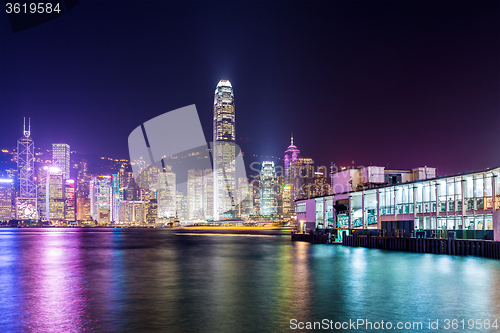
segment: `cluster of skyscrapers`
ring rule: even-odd
[[[18,143],[13,159],[17,162],[17,170],[6,170],[0,180],[0,221],[19,220],[29,224],[49,223],[54,225],[77,224],[144,223],[148,224],[159,223],[237,220],[269,220],[292,221],[295,215],[294,200],[329,193],[325,169],[314,172],[313,159],[301,158],[299,149],[293,144],[293,137],[284,157],[284,167],[275,165],[274,161],[253,162],[252,169],[256,173],[247,175],[243,163],[238,164],[239,148],[236,144],[235,127],[235,108],[233,87],[228,80],[220,80],[215,89],[213,114],[213,143],[209,150],[212,154],[213,168],[184,170],[187,174],[186,186],[182,188],[176,181],[180,174],[176,174],[170,165],[164,163],[162,172],[142,175],[149,178],[147,188],[141,188],[133,177],[128,160],[120,160],[121,166],[112,174],[89,174],[87,160],[71,164],[70,146],[64,142],[52,144],[51,158],[43,160],[37,159],[34,142],[31,136],[31,125],[29,120]]]

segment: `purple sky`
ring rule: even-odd
[[[66,142],[78,151],[117,158],[128,157],[127,137],[140,124],[162,113],[196,103],[207,141],[211,141],[213,92],[219,79],[230,79],[234,88],[236,108],[236,137],[250,140],[241,144],[247,155],[282,155],[288,145],[291,131],[303,156],[312,158],[319,164],[379,165],[394,168],[409,168],[426,165],[437,167],[440,175],[500,166],[500,1],[426,1],[240,2],[81,1],[72,11],[52,21],[28,30],[12,33],[5,12],[0,21],[0,105],[2,117],[0,148],[14,147],[22,132],[22,116],[32,117],[32,135],[37,145],[47,147],[54,142]]]

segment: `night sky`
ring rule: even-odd
[[[1,115],[0,148],[13,148],[22,133],[22,116],[32,117],[32,135],[36,146],[49,149],[52,142],[65,142],[79,152],[117,158],[128,158],[127,138],[131,131],[142,123],[165,112],[196,103],[207,141],[212,141],[213,94],[219,79],[230,79],[234,89],[236,110],[236,135],[247,155],[281,156],[289,144],[291,131],[302,154],[323,165],[378,165],[393,168],[410,168],[427,165],[437,167],[439,176],[500,166],[500,1],[410,1],[248,2],[81,1],[74,9],[57,19],[28,30],[12,33],[6,13],[0,14],[0,105]]]

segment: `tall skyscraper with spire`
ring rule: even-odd
[[[294,214],[294,202],[296,189],[297,165],[297,161],[299,158],[300,150],[294,145],[293,134],[292,132],[291,138],[291,142],[289,146],[285,152],[284,159],[285,180],[285,184],[283,188],[282,202],[283,208],[283,213],[286,219]]]
[[[294,164],[297,160],[300,153],[299,149],[294,145],[293,138],[293,134],[292,132],[291,139],[291,143],[290,145],[285,152],[284,160],[285,176],[285,182],[292,182],[293,176],[293,169],[292,169]]]
[[[228,217],[232,217],[231,212],[235,207],[235,160],[236,156],[235,137],[235,109],[233,89],[231,83],[227,80],[220,80],[215,91],[214,102],[213,135],[213,151],[212,151],[214,170],[214,220],[220,220]]]
[[[35,172],[34,167],[34,142],[30,135],[30,120],[29,118],[28,129],[26,131],[25,120],[24,118],[23,135],[17,142],[17,164],[19,175],[19,191],[20,197],[36,197],[36,185],[34,179]]]
[[[28,124],[28,130],[26,130],[25,118],[24,117],[23,135],[17,142],[17,167],[19,175],[19,195],[16,199],[16,219],[24,220],[29,219],[34,219],[38,218],[37,209],[37,201],[36,199],[37,189],[35,181],[35,174],[34,163],[35,159],[34,150],[34,142],[30,134],[30,118]]]

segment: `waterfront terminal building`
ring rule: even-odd
[[[315,229],[336,229],[337,240],[357,229],[362,233],[378,234],[388,236],[414,236],[416,231],[424,231],[426,237],[448,237],[450,231],[454,231],[455,237],[467,239],[486,239],[500,241],[500,167],[445,177],[435,177],[435,169],[426,167],[409,170],[386,170],[382,167],[365,167],[361,168],[342,170],[332,174],[332,187],[329,195],[296,201],[295,207],[299,232],[309,232]]]

